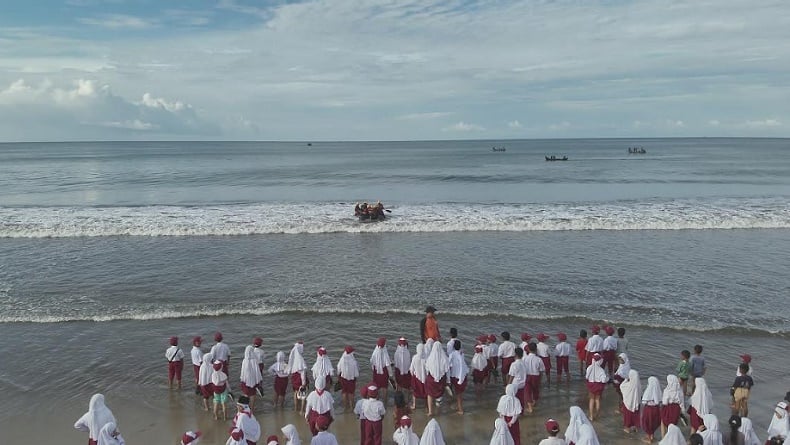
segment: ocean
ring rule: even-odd
[[[18,402],[0,407],[0,440],[19,419],[36,411],[81,410],[95,390],[123,399],[163,393],[162,355],[169,335],[179,335],[186,352],[193,334],[209,339],[221,329],[238,357],[254,335],[263,336],[270,355],[302,338],[308,346],[328,345],[335,361],[346,343],[358,345],[362,364],[379,335],[417,337],[417,325],[427,303],[437,307],[441,327],[458,326],[469,358],[473,339],[481,332],[567,332],[571,338],[595,322],[625,326],[642,351],[633,353],[651,372],[672,372],[679,352],[703,338],[721,363],[721,381],[711,383],[726,391],[739,354],[749,350],[756,357],[768,409],[790,386],[786,378],[790,340],[790,140],[698,138],[392,142],[152,142],[0,143],[0,335],[0,388]],[[353,215],[354,203],[381,201],[390,212],[386,221],[360,224]],[[23,401],[37,390],[45,390],[47,404]],[[127,427],[144,439],[146,429],[126,421]],[[568,161],[546,162],[546,155],[567,156]],[[165,408],[152,402],[144,405],[161,414]],[[646,154],[628,154],[634,146],[646,148]],[[178,404],[192,402],[186,393]]]

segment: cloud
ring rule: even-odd
[[[749,128],[753,129],[757,129],[774,128],[781,127],[783,126],[782,122],[776,119],[766,119],[762,120],[750,120],[745,122],[744,125]]]
[[[509,121],[507,125],[508,125],[509,128],[517,129],[515,128],[521,128],[523,127],[521,123],[517,120],[512,120],[514,121]]]
[[[709,126],[717,127],[721,125],[720,121],[715,119],[711,119],[713,120],[709,120],[708,123]]]
[[[458,132],[479,132],[485,130],[485,128],[481,126],[476,124],[468,123],[461,121],[450,126],[443,128],[443,131]]]
[[[112,29],[143,29],[152,27],[158,25],[157,21],[130,15],[120,14],[102,14],[92,17],[87,17],[79,18],[78,22],[85,25],[102,27]]]
[[[683,128],[685,127],[685,123],[681,120],[677,120],[667,119],[665,122],[666,126],[672,128]]]
[[[427,120],[432,120],[441,118],[453,115],[453,112],[427,112],[423,113],[413,113],[401,115],[396,118],[399,120],[416,120],[420,121]]]
[[[563,122],[552,124],[547,127],[551,131],[559,131],[566,130],[571,127],[570,123],[566,121],[563,121]]]

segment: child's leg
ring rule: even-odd
[[[594,410],[595,402],[595,395],[592,393],[588,393],[588,399],[589,397],[588,406],[588,416],[591,421],[595,420]]]

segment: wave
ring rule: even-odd
[[[318,315],[335,315],[358,316],[363,318],[411,315],[418,316],[423,315],[423,311],[416,309],[353,309],[328,307],[324,309],[306,309],[290,308],[274,309],[260,308],[246,309],[222,308],[198,310],[158,310],[125,312],[116,314],[88,315],[20,315],[14,316],[0,315],[0,323],[53,323],[135,321],[150,321],[193,318],[211,318],[249,316],[290,315],[297,317],[304,317]],[[683,332],[697,332],[751,335],[777,335],[790,338],[790,330],[770,329],[765,327],[721,324],[706,326],[700,323],[648,323],[622,319],[606,319],[556,314],[539,314],[525,315],[517,313],[487,312],[460,310],[442,310],[442,317],[450,317],[484,319],[496,319],[498,323],[506,324],[510,322],[531,324],[531,322],[539,322],[545,324],[546,320],[558,325],[588,326],[596,323],[630,327],[635,328],[660,329]]]
[[[521,204],[471,204],[467,203],[405,204],[392,208],[387,222],[363,224],[350,215],[352,205],[347,203],[253,204],[239,204],[215,206],[80,207],[0,207],[0,238],[48,238],[126,236],[236,236],[266,234],[305,234],[383,232],[550,231],[616,230],[790,229],[790,198],[723,198],[716,200],[664,200],[593,203]]]

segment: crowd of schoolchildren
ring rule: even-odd
[[[312,434],[311,445],[337,445],[337,439],[329,430],[334,418],[334,391],[341,394],[340,403],[360,420],[360,445],[381,445],[384,434],[382,427],[390,385],[394,390],[393,418],[396,429],[391,439],[398,445],[444,445],[440,424],[431,418],[420,437],[412,430],[411,412],[424,403],[429,417],[437,415],[446,395],[453,401],[456,413],[463,414],[463,398],[470,377],[478,397],[487,385],[502,385],[504,394],[498,400],[490,445],[521,445],[519,418],[534,411],[541,396],[542,380],[550,387],[553,355],[557,381],[570,381],[569,359],[574,349],[563,332],[556,335],[558,342],[551,348],[546,334],[521,334],[521,343],[516,345],[507,331],[501,333],[499,345],[495,334],[478,336],[470,365],[467,365],[456,328],[451,329],[448,343],[441,343],[433,307],[429,307],[421,325],[423,343],[418,343],[412,356],[407,339],[400,337],[391,360],[385,338],[378,339],[370,359],[372,382],[360,386],[360,400],[356,400],[359,367],[353,346],[346,346],[335,369],[323,346],[318,347],[309,378],[303,342],[295,343],[287,358],[281,350],[272,365],[265,368],[261,337],[246,346],[240,372],[239,397],[234,399],[228,383],[230,349],[219,332],[210,351],[203,353],[201,337],[194,337],[190,356],[194,373],[193,381],[206,411],[211,410],[215,419],[228,419],[227,402],[234,401],[236,410],[226,445],[256,445],[261,437],[261,428],[254,414],[256,399],[263,395],[263,378],[267,373],[273,378],[274,406],[283,408],[288,387],[292,389],[294,409],[303,415]],[[748,396],[753,385],[751,355],[743,354],[730,392],[732,414],[723,430],[712,411],[713,399],[705,379],[706,367],[700,344],[693,347],[694,353],[683,350],[675,374],[669,374],[664,389],[656,376],[650,376],[643,390],[639,372],[630,365],[625,329],[593,326],[590,335],[582,329],[575,345],[580,375],[584,378],[589,398],[587,414],[578,406],[570,406],[569,423],[562,438],[558,421],[549,418],[545,423],[548,436],[538,445],[600,445],[592,422],[601,417],[600,396],[610,384],[618,396],[624,432],[630,435],[642,430],[646,444],[655,441],[660,429],[660,445],[762,445],[748,417]],[[91,400],[88,412],[74,424],[77,429],[89,432],[89,445],[123,445],[114,417],[98,393]],[[790,420],[787,400],[777,404],[770,423],[766,445],[790,445]],[[181,388],[185,355],[178,345],[178,337],[172,337],[166,353],[169,386]],[[295,425],[282,427],[282,444],[301,445]],[[200,432],[186,432],[181,439],[181,445],[198,443]],[[265,445],[280,445],[280,438],[274,434],[266,439]],[[687,438],[678,425],[689,426]]]

